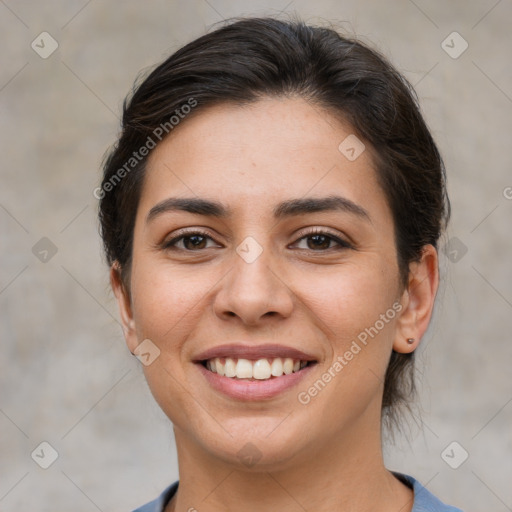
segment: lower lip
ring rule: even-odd
[[[253,401],[269,399],[274,397],[294,387],[306,377],[315,365],[309,365],[297,372],[279,377],[275,377],[265,380],[250,380],[231,378],[219,375],[206,369],[202,364],[196,363],[197,366],[212,387],[216,390],[232,398],[247,401]]]

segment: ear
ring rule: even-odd
[[[412,353],[418,346],[421,339],[428,327],[432,313],[439,282],[438,259],[437,250],[430,244],[423,247],[421,259],[419,262],[412,262],[409,267],[409,276],[408,285],[402,296],[400,301],[403,307],[401,314],[397,321],[397,334],[392,348],[398,353]],[[413,338],[414,342],[407,342]]]
[[[138,344],[136,333],[135,324],[133,317],[130,295],[121,278],[120,271],[120,267],[117,261],[112,264],[110,271],[110,283],[118,303],[123,330],[126,343],[132,355]]]

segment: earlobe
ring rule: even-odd
[[[127,345],[131,352],[133,353],[137,345],[137,340],[130,295],[125,285],[122,280],[120,272],[120,267],[117,261],[112,264],[110,271],[110,283],[113,291],[116,297],[119,309],[123,331]]]
[[[403,310],[397,322],[397,330],[393,348],[398,353],[412,353],[418,346],[422,337],[427,330],[432,314],[439,281],[438,258],[436,249],[430,244],[424,246],[420,261],[411,263],[409,267],[409,279],[407,289],[403,292],[401,300]]]

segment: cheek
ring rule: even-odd
[[[174,270],[167,264],[148,259],[147,262],[140,264],[132,282],[134,302],[134,316],[139,338],[143,336],[154,340],[160,344],[162,350],[174,350],[178,347],[184,333],[189,333],[192,326],[197,323],[209,288],[208,279],[208,274]]]
[[[337,352],[344,349],[344,345],[349,341],[353,340],[377,323],[377,328],[384,334],[392,330],[396,314],[392,307],[394,302],[397,298],[397,278],[394,271],[384,272],[379,264],[370,265],[366,261],[359,264],[348,264],[337,269],[323,274],[319,273],[312,280],[310,275],[307,280],[303,279],[300,285],[302,300],[314,313],[320,327],[332,341]]]
[[[313,312],[319,329],[331,345],[332,355],[323,365],[320,380],[318,374],[302,390],[301,400],[312,404],[312,409],[326,419],[326,423],[336,430],[343,422],[362,414],[369,402],[380,399],[386,369],[392,349],[397,317],[397,271],[383,272],[383,264],[366,264],[341,266],[338,271],[322,276],[317,275],[315,279],[303,284],[303,297],[308,299],[307,305]]]
[[[190,401],[190,392],[186,383],[186,366],[192,363],[184,358],[184,347],[201,320],[201,309],[204,305],[205,295],[205,274],[201,277],[170,269],[167,264],[148,259],[145,263],[141,261],[133,276],[132,285],[134,301],[133,310],[138,340],[150,339],[158,348],[160,354],[149,366],[143,366],[145,377],[153,397],[174,424],[186,426],[190,421],[190,416],[197,413],[194,408],[194,401]]]
[[[312,387],[302,390],[307,393],[306,400],[315,396],[316,405],[333,425],[338,425],[348,411],[352,411],[349,416],[362,413],[366,404],[380,397],[395,334],[397,314],[397,282],[396,271],[383,272],[383,264],[369,265],[368,261],[360,265],[347,265],[325,277],[315,280],[315,286],[304,287],[304,297],[308,297],[308,304],[314,312],[318,327],[330,345],[331,357],[323,364],[321,379],[329,384],[324,387],[315,380],[307,384]]]

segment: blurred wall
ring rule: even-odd
[[[0,277],[0,510],[7,512],[25,510],[126,511],[154,497],[178,476],[171,425],[152,400],[138,363],[125,347],[97,233],[97,202],[92,192],[99,182],[101,158],[118,131],[121,103],[139,71],[154,64],[225,17],[274,14],[285,8],[316,24],[329,20],[380,48],[416,87],[427,119],[446,161],[453,212],[452,222],[441,249],[443,280],[433,323],[419,353],[422,413],[409,435],[386,447],[388,467],[414,475],[444,500],[467,510],[512,510],[512,387],[511,383],[512,275],[512,159],[511,155],[512,113],[512,31],[512,3],[508,0],[442,0],[248,1],[211,0],[127,2],[73,0],[40,2],[7,0],[0,2],[0,28],[4,42],[0,47],[0,134],[1,148],[0,227],[1,252]]]

